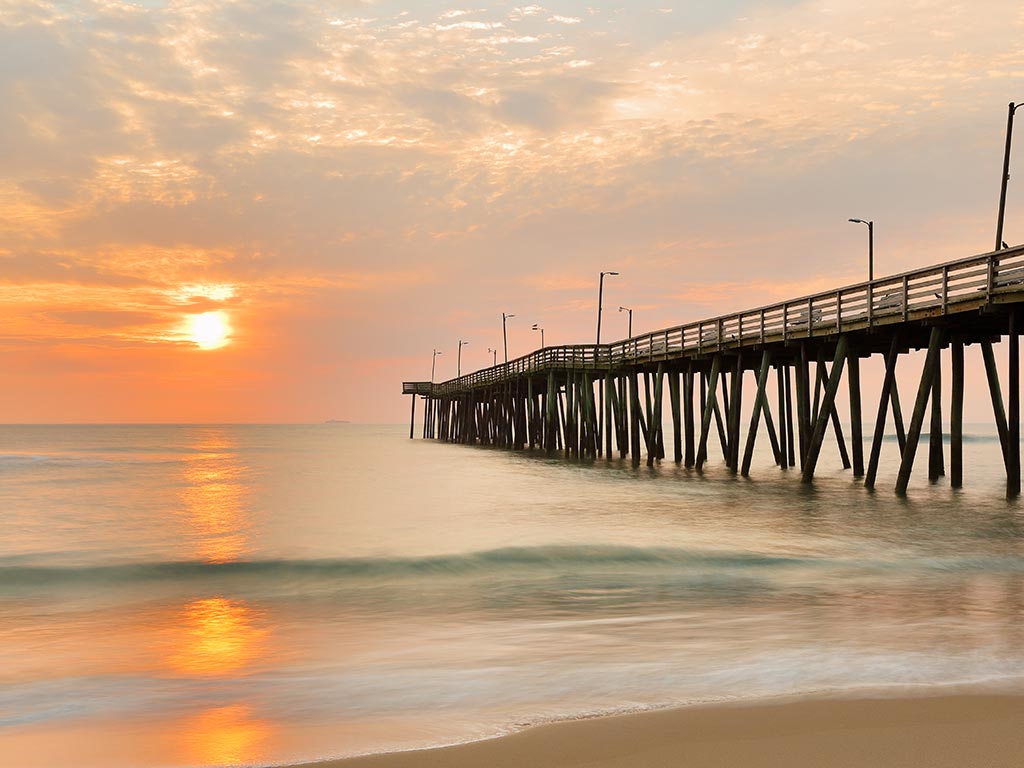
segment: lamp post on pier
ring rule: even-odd
[[[431,383],[435,382],[434,381],[436,362],[436,357],[441,354],[444,354],[440,351],[434,349],[433,352],[432,366],[431,379]]]
[[[869,221],[858,218],[852,218],[847,220],[852,223],[861,223],[867,225],[869,233],[869,281],[873,281],[873,221]]]
[[[493,354],[493,365],[496,366],[496,357],[497,351],[496,349],[488,348],[488,352]]]
[[[541,335],[541,349],[545,349],[544,334],[544,328],[541,327],[536,323],[532,325],[532,331],[539,331]]]
[[[502,315],[503,332],[504,354],[504,362],[508,363],[507,342],[507,319],[514,318],[516,314],[507,314],[503,312]]]
[[[617,276],[620,274],[614,271],[601,271],[599,279],[599,300],[597,324],[596,344],[600,346],[601,322],[603,298],[603,280],[606,275],[613,276]]]
[[[997,220],[997,224],[994,250],[999,250],[1006,247],[1002,240],[1006,196],[1009,177],[1009,168],[1014,112],[1022,104],[1010,102],[1008,106],[1008,112],[1003,167],[1002,172],[1000,196]]]
[[[624,311],[628,312],[628,328],[627,337],[630,338],[632,337],[632,319],[633,309],[628,307],[619,306],[618,310],[620,313]]]
[[[458,345],[457,372],[457,376],[461,377],[461,349],[463,345],[468,345],[468,341],[459,340]]]

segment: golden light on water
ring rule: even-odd
[[[249,548],[248,537],[251,521],[247,503],[251,490],[244,479],[249,467],[240,460],[237,446],[223,429],[203,428],[191,442],[190,448],[196,452],[188,456],[183,472],[183,486],[181,493],[183,519],[187,526],[184,532],[192,548],[190,555],[206,562],[220,563],[238,560]]]
[[[265,655],[267,630],[260,625],[259,614],[242,601],[218,597],[194,600],[182,608],[174,625],[174,650],[168,658],[168,664],[176,672],[183,675],[203,677],[235,674]]]
[[[190,340],[202,349],[208,350],[220,348],[230,343],[231,333],[231,327],[226,312],[218,310],[192,315],[188,321],[188,333]]]
[[[208,709],[186,720],[181,726],[189,764],[226,766],[231,765],[249,765],[262,761],[271,732],[271,724],[256,717],[249,706],[242,704],[234,704]]]

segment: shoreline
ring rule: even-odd
[[[1014,768],[1024,762],[1024,694],[1015,692],[951,692],[947,690],[885,697],[872,692],[859,696],[790,696],[753,701],[711,703],[537,724],[507,735],[446,746],[291,764],[281,768],[567,768],[653,768],[741,766],[745,768],[824,767],[890,768],[957,768],[975,766]]]

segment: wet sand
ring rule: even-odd
[[[895,699],[797,700],[749,705],[712,705],[541,725],[501,738],[450,747],[330,761],[318,764],[316,768],[681,768],[728,767],[747,768],[905,768],[1017,768],[1024,765],[1024,696],[984,695],[951,695]]]

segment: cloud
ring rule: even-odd
[[[54,357],[70,327],[93,348],[160,344],[155,326],[174,323],[179,313],[222,305],[239,314],[236,353],[252,375],[272,363],[271,348],[298,371],[329,354],[372,370],[382,347],[394,362],[453,335],[471,318],[484,334],[499,303],[546,320],[549,338],[590,338],[584,310],[594,302],[591,276],[601,269],[622,268],[611,300],[643,306],[642,323],[681,323],[689,312],[735,309],[745,300],[854,277],[863,244],[842,228],[850,215],[874,216],[879,223],[879,261],[889,269],[961,255],[991,227],[992,167],[999,163],[1005,106],[1024,70],[1020,9],[994,0],[970,7],[943,0],[912,3],[737,2],[669,9],[650,3],[620,14],[614,5],[482,8],[411,5],[402,13],[383,3],[240,0],[229,4],[203,1],[147,7],[101,3],[9,4],[0,20],[0,227],[0,286],[9,337],[54,345]],[[233,299],[181,298],[176,289],[198,285],[236,285]],[[103,356],[104,365],[132,367],[140,359]],[[138,336],[117,335],[138,321]]]

